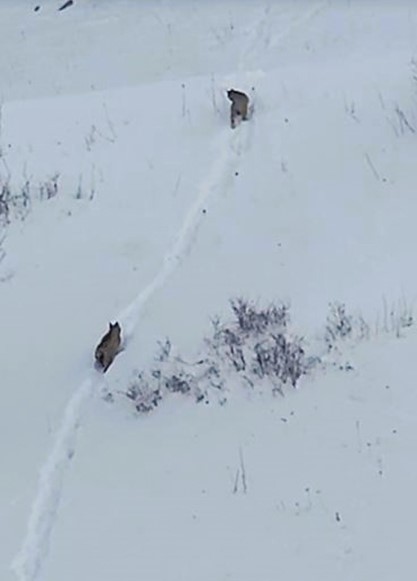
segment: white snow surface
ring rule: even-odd
[[[404,308],[412,309],[416,295],[415,247],[417,116],[417,9],[413,2],[341,0],[252,1],[82,0],[59,12],[62,1],[1,1],[0,30],[4,48],[0,53],[0,191],[27,192],[31,203],[24,219],[11,214],[9,224],[0,226],[0,383],[2,392],[0,454],[0,579],[6,581],[165,581],[276,581],[385,581],[413,579],[417,470],[413,461],[416,440],[415,328],[389,330]],[[292,327],[314,354],[331,302],[340,301],[369,324],[368,340],[342,346],[341,365],[317,369],[282,397],[229,380],[226,405],[198,403],[174,394],[149,415],[140,415],[123,395],[135,373],[152,365],[158,341],[167,337],[187,361],[199,355],[214,315],[228,316],[230,298],[241,296],[263,303],[285,301],[291,304]],[[94,347],[112,320],[121,322],[124,349],[104,376],[93,368]],[[254,109],[250,120],[231,131],[226,91],[230,86],[248,92]],[[113,404],[104,400],[106,391],[114,394]]]

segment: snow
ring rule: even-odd
[[[60,13],[56,0],[48,0],[35,12],[33,3],[4,1],[0,8],[0,28],[6,49],[1,55],[0,180],[19,194],[27,184],[31,203],[24,221],[15,215],[1,231],[0,316],[5,332],[0,335],[2,403],[0,450],[0,577],[6,581],[177,579],[285,580],[409,579],[413,570],[412,533],[416,510],[413,494],[417,476],[413,462],[415,392],[413,358],[417,338],[415,328],[387,331],[388,311],[393,310],[394,327],[404,309],[412,308],[417,290],[414,263],[415,156],[417,121],[415,67],[417,10],[412,3],[362,3],[351,1],[252,3],[182,1],[178,3],[81,0]],[[340,301],[370,324],[369,340],[342,346],[341,360],[351,371],[328,366],[303,379],[298,390],[287,389],[283,398],[245,388],[231,376],[226,405],[198,403],[178,395],[167,399],[152,414],[138,416],[122,393],[136,371],[150,366],[159,340],[168,337],[188,361],[200,353],[214,314],[226,315],[229,300],[239,295],[265,303],[278,299],[290,302],[294,329],[314,351],[331,302]],[[93,350],[111,319],[121,322],[125,347],[105,376],[93,369]],[[231,87],[248,92],[254,107],[252,118],[232,132],[225,90]],[[56,181],[57,195],[41,199]],[[115,394],[112,405],[102,398],[107,390]]]

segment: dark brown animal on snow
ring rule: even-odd
[[[109,331],[105,334],[96,348],[95,353],[95,357],[96,361],[105,373],[112,363],[115,357],[120,350],[121,342],[121,328],[118,322],[114,323],[115,324],[109,323]]]
[[[232,103],[231,108],[231,128],[235,128],[238,119],[243,120],[247,120],[248,116],[249,98],[245,93],[232,89],[227,91],[227,96]]]

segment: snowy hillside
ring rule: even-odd
[[[412,532],[417,509],[414,499],[417,471],[412,460],[417,433],[414,420],[417,398],[413,380],[417,335],[413,320],[417,281],[414,265],[416,197],[417,101],[417,9],[411,1],[363,3],[358,0],[225,2],[180,1],[78,0],[59,12],[64,0],[3,1],[0,6],[0,31],[5,50],[0,52],[0,258],[1,381],[0,579],[6,581],[167,581],[276,581],[359,581],[411,580],[413,571]],[[213,319],[231,325],[230,301],[240,296],[260,309],[269,304],[289,306],[290,320],[278,330],[265,326],[264,337],[301,362],[295,390],[282,371],[272,378],[253,367],[263,340],[238,336],[228,356],[213,349]],[[173,376],[185,369],[191,390],[163,389],[149,414],[137,412],[128,388],[159,380],[157,365]],[[123,348],[105,375],[94,368],[94,349],[112,320],[121,323]],[[252,117],[232,131],[226,91],[233,87],[249,94]],[[173,350],[162,363],[154,360],[167,338]],[[242,367],[232,357],[245,357]]]

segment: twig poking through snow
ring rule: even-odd
[[[110,117],[108,111],[107,106],[104,102],[103,104],[103,108],[104,110],[107,123],[111,135],[112,136],[107,138],[110,142],[114,143],[116,141],[117,135],[116,131],[115,130],[114,125]]]
[[[235,494],[238,492],[239,486],[239,481],[240,471],[239,467],[236,471],[235,479],[234,481],[233,494]]]
[[[58,11],[62,11],[71,6],[74,4],[74,0],[67,0],[65,3],[58,8]]]
[[[247,492],[247,482],[246,471],[243,454],[242,449],[240,446],[239,451],[240,468],[242,485],[244,494],[248,493]]]
[[[371,160],[369,155],[367,154],[369,153],[365,153],[365,158],[373,174],[377,181],[381,181],[381,180],[380,176]]]
[[[395,112],[397,115],[399,121],[401,134],[405,133],[405,129],[407,129],[412,133],[414,134],[416,132],[414,127],[411,124],[406,116],[404,112],[397,104],[395,108]]]

